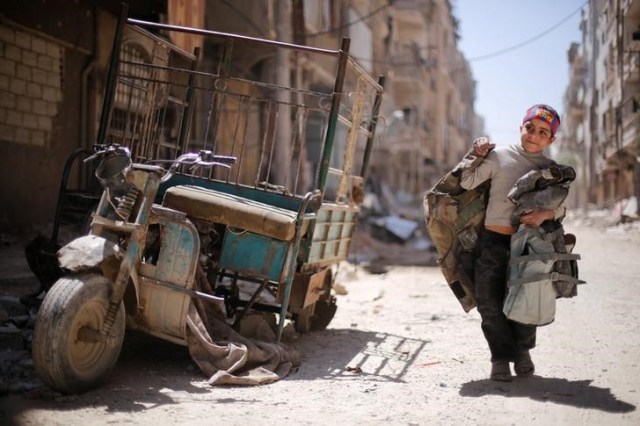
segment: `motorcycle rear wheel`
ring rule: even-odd
[[[321,290],[322,295],[315,303],[300,310],[295,316],[294,326],[295,330],[301,333],[305,333],[311,331],[320,331],[325,330],[334,317],[337,310],[336,298],[331,293],[332,283],[333,279],[331,269],[326,274]]]
[[[101,328],[107,312],[109,296],[113,283],[107,278],[97,273],[61,277],[47,293],[39,310],[34,329],[32,352],[34,367],[37,374],[44,383],[54,389],[66,394],[79,393],[98,386],[108,377],[115,365],[121,350],[125,332],[125,310],[121,301],[111,333],[106,342],[95,338],[96,334]]]

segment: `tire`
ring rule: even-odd
[[[322,288],[322,295],[317,302],[302,309],[296,316],[294,323],[295,330],[301,333],[305,333],[311,331],[320,331],[326,329],[329,324],[332,320],[337,310],[336,297],[331,295],[332,281],[332,274],[330,270],[326,273]]]
[[[323,300],[316,302],[313,318],[312,316],[311,321],[310,327],[312,331],[318,331],[325,330],[332,320],[337,310],[336,298],[332,296],[326,301]]]
[[[108,299],[113,283],[104,276],[96,274],[61,277],[47,293],[39,310],[34,329],[32,352],[34,367],[37,374],[44,383],[54,389],[66,394],[79,393],[98,386],[108,377],[115,365],[121,350],[125,331],[125,313],[124,306],[121,302],[108,342],[102,342],[84,338],[78,331],[83,327],[89,327],[95,330],[101,329],[107,311]]]

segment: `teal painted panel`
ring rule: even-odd
[[[236,233],[228,231],[225,234],[222,251],[219,264],[222,268],[230,270],[253,277],[279,282],[284,266],[289,244],[285,242],[264,237],[260,235],[248,232]]]
[[[199,248],[199,239],[196,230],[177,222],[165,221],[161,221],[162,232],[160,232],[162,248],[159,252],[154,278],[163,281],[179,284],[183,286],[187,285],[191,279],[196,268]]]

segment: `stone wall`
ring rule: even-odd
[[[53,117],[57,116],[62,96],[62,69],[64,65],[63,48],[55,42],[47,40],[35,34],[0,23],[0,139],[15,143],[45,147],[50,143],[53,126]]]

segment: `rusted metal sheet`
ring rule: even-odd
[[[188,293],[193,289],[198,259],[200,241],[195,227],[182,216],[178,215],[167,209],[156,208],[154,222],[156,227],[149,232],[143,260],[139,267],[140,276],[138,294],[140,302],[138,311],[132,314],[130,320],[135,327],[160,337],[170,339],[186,339],[186,318],[192,295]]]
[[[222,252],[219,263],[221,268],[231,270],[251,276],[270,280],[279,283],[288,273],[285,269],[285,260],[291,244],[287,242],[275,240],[264,236],[244,231],[237,232],[229,229],[225,234]]]
[[[318,301],[329,268],[325,268],[315,273],[295,273],[290,296],[289,307],[292,309],[302,309]]]

